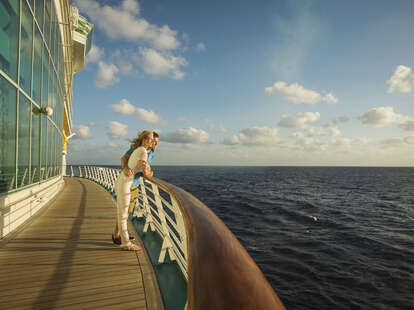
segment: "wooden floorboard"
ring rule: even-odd
[[[9,309],[147,309],[146,295],[140,263],[146,267],[151,264],[147,261],[141,262],[144,256],[133,252],[123,251],[112,243],[111,236],[116,219],[116,210],[112,198],[103,188],[88,180],[77,178],[65,178],[65,187],[54,202],[38,217],[23,228],[11,239],[0,248],[0,294],[1,306]]]

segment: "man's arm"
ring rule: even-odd
[[[125,176],[130,177],[133,175],[133,170],[128,167],[128,161],[130,157],[130,155],[125,153],[121,159],[121,165],[122,169],[124,172]]]

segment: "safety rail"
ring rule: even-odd
[[[187,281],[187,310],[218,309],[252,309],[261,310],[270,309],[281,310],[286,309],[277,295],[251,257],[237,239],[220,219],[206,206],[196,198],[182,189],[166,182],[155,178],[146,179],[140,178],[139,192],[134,211],[134,216],[145,217],[144,233],[149,229],[156,232],[162,237],[163,242],[158,262],[163,263],[167,252],[171,259],[176,261]],[[69,166],[71,176],[77,176],[91,179],[104,187],[115,196],[114,189],[115,181],[120,171],[119,169],[90,166]]]
[[[147,179],[140,178],[139,193],[135,203],[133,214],[135,217],[145,218],[145,222],[143,232],[147,232],[148,228],[152,231],[156,231],[161,236],[163,241],[158,259],[158,263],[162,263],[165,261],[167,252],[171,261],[176,261],[186,279],[188,279],[187,270],[187,250],[186,233],[182,215],[177,202],[169,193],[162,190],[153,182]],[[70,175],[91,179],[105,188],[115,197],[115,182],[117,177],[121,170],[120,169],[92,166],[70,166]]]

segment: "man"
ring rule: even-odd
[[[140,178],[144,174],[140,172],[136,174],[135,173],[131,188],[131,195],[130,200],[129,213],[132,213],[135,203],[136,198],[137,200],[139,189]],[[132,176],[133,172],[128,166],[128,161],[133,151],[132,149],[129,149],[123,156],[121,159],[121,166],[126,176],[128,177]],[[159,136],[157,132],[153,132],[153,142],[151,146],[148,150],[147,158],[147,162],[150,166],[152,160],[154,156],[155,151],[158,146],[159,140]],[[151,176],[154,174],[147,164],[146,169],[148,169],[145,174]],[[115,244],[119,244],[122,242],[118,239],[114,237],[113,241]],[[132,240],[135,238],[130,233],[130,239]],[[117,223],[115,230],[119,230],[118,229]]]

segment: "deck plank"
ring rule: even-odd
[[[116,218],[116,210],[112,198],[103,188],[88,180],[77,178],[65,178],[65,187],[54,202],[38,217],[29,223],[0,248],[0,297],[2,305],[12,309],[148,309],[145,289],[141,263],[147,268],[150,263],[142,260],[146,257],[135,252],[122,251],[112,243],[111,234]],[[149,285],[152,289],[157,286]],[[164,308],[159,304],[159,309]]]

